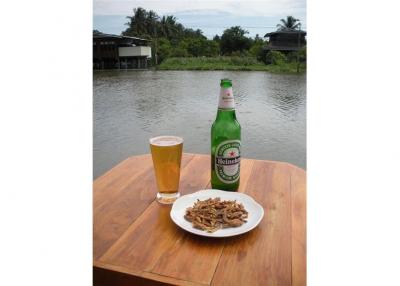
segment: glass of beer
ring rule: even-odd
[[[158,202],[165,204],[172,204],[180,195],[179,190],[180,170],[183,144],[183,140],[181,137],[173,136],[158,136],[150,139],[150,146],[155,174],[158,189],[157,198]]]

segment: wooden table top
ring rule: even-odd
[[[306,285],[306,174],[304,170],[288,163],[247,159],[242,159],[241,164],[240,192],[248,194],[264,207],[265,215],[259,225],[253,230],[245,234],[228,238],[212,238],[200,237],[182,230],[171,221],[169,214],[171,207],[159,204],[155,199],[157,188],[153,171],[151,155],[147,154],[128,158],[94,181],[93,209],[94,219],[93,233],[94,285],[263,285]],[[184,154],[182,159],[180,189],[182,196],[202,189],[211,188],[210,179],[210,156],[197,154]]]

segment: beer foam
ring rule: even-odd
[[[173,136],[159,136],[150,139],[150,144],[158,146],[170,146],[177,145],[183,143],[183,139],[181,137]]]

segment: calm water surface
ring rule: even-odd
[[[166,134],[183,136],[184,140],[184,152],[210,154],[210,130],[217,111],[220,78],[229,78],[233,80],[233,87],[236,104],[237,117],[242,127],[242,157],[289,162],[306,169],[306,75],[280,75],[261,72],[199,71],[105,71],[94,73],[94,179],[102,174],[122,160],[133,155],[149,153],[148,139],[153,136]]]

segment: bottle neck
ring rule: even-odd
[[[216,119],[217,121],[221,120],[226,121],[224,120],[228,121],[237,120],[236,116],[235,109],[222,109],[218,108]]]
[[[234,97],[233,94],[232,87],[227,87],[221,86],[219,99],[218,110],[225,110],[234,111],[235,109]]]

